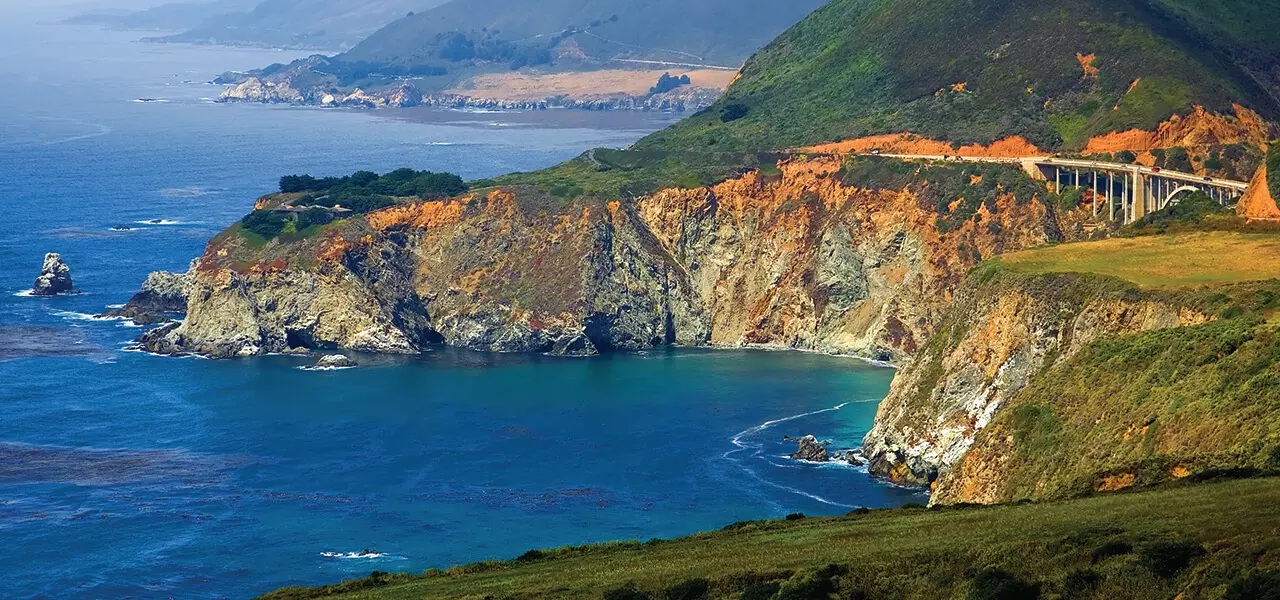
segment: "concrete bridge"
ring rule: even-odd
[[[1092,208],[1094,216],[1128,224],[1166,207],[1182,192],[1203,191],[1224,206],[1243,195],[1248,187],[1249,183],[1201,176],[1194,174],[1138,165],[1079,159],[1044,157],[1001,158],[888,154],[870,154],[871,155],[908,160],[941,160],[961,162],[976,162],[1018,165],[1031,176],[1051,183],[1050,189],[1058,193],[1069,187],[1080,187],[1093,192]]]

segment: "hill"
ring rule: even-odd
[[[381,574],[325,588],[289,588],[266,595],[263,600],[456,598],[553,599],[789,599],[870,598],[1071,599],[1166,600],[1173,597],[1268,600],[1275,597],[1253,595],[1280,583],[1280,566],[1273,555],[1280,538],[1273,527],[1255,527],[1280,518],[1280,510],[1270,499],[1280,492],[1280,480],[1257,479],[1054,503],[981,508],[879,510],[845,517],[738,523],[717,531],[669,541],[627,542],[528,552],[516,560],[486,562],[419,574]]]
[[[550,52],[550,57],[595,62],[623,59],[636,59],[735,67],[785,29],[822,4],[820,0],[781,2],[770,0],[704,0],[697,2],[674,0],[648,0],[641,2],[618,0],[454,0],[438,7],[397,21],[375,33],[340,58],[350,62],[366,62],[410,68],[449,59],[460,45],[504,42]]]
[[[261,0],[248,11],[214,15],[183,33],[159,38],[153,41],[331,49],[349,48],[381,27],[415,10],[424,10],[440,4],[443,0]]]
[[[171,2],[137,11],[115,13],[91,12],[66,19],[65,23],[97,25],[115,29],[138,30],[184,30],[198,25],[210,18],[250,10],[261,0],[214,0],[206,2]]]
[[[939,140],[985,144],[1007,136],[1021,136],[1044,149],[1080,150],[1095,136],[1132,129],[1151,130],[1174,115],[1185,115],[1198,105],[1215,114],[1233,115],[1236,102],[1274,123],[1280,116],[1280,41],[1268,33],[1280,27],[1280,15],[1270,3],[1254,0],[1231,0],[1208,5],[1188,0],[1059,0],[1051,3],[1000,0],[960,3],[901,0],[877,2],[834,0],[774,40],[744,66],[741,77],[714,108],[640,142],[642,148],[778,149],[882,133],[912,132]]]

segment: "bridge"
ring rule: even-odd
[[[1195,174],[1139,165],[1090,160],[1046,157],[998,158],[979,157],[894,154],[879,154],[872,152],[861,155],[913,160],[930,160],[1008,164],[1017,165],[1034,178],[1053,183],[1051,189],[1058,194],[1068,187],[1077,187],[1092,191],[1092,215],[1128,224],[1175,203],[1178,195],[1184,192],[1203,191],[1224,207],[1244,194],[1250,184],[1244,182],[1201,176]]]

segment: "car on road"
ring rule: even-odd
[[[881,154],[881,150],[879,149],[875,149],[871,150],[870,154],[875,155],[877,155]]]
[[[1212,182],[1214,181],[1212,177],[1204,177],[1203,180],[1207,182]]]
[[[1161,172],[1162,169],[1159,167],[1152,167],[1152,172],[1157,172],[1155,173]]]

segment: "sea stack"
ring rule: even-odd
[[[62,260],[59,253],[48,253],[45,257],[41,273],[34,282],[33,295],[40,296],[50,296],[70,292],[73,286],[69,268]]]
[[[794,453],[790,455],[791,459],[803,460],[814,462],[827,462],[829,458],[826,448],[812,435],[806,435],[798,441],[798,450]]]

